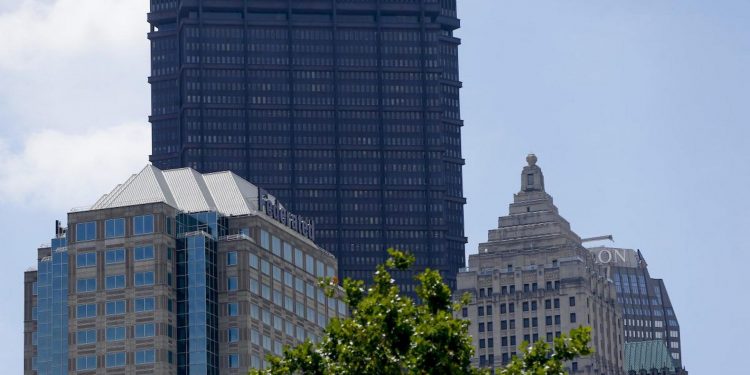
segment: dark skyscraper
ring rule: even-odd
[[[461,135],[457,49],[460,42],[452,33],[459,27],[454,0],[152,0],[150,13],[152,60],[151,74],[153,147],[151,161],[159,168],[191,167],[202,172],[231,170],[276,195],[291,210],[316,219],[317,243],[338,256],[341,276],[369,279],[374,267],[385,259],[387,247],[395,247],[415,253],[418,267],[440,269],[453,289],[458,268],[464,266],[464,252]],[[401,283],[412,284],[412,274],[396,275]]]

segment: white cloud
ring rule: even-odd
[[[146,37],[148,0],[18,0],[13,7],[0,5],[0,137],[23,139],[27,133],[49,128],[63,129],[67,132],[79,132],[99,127],[103,124],[119,124],[144,121],[149,112],[149,87],[146,80],[149,73],[149,44]]]
[[[83,133],[71,134],[54,130],[43,130],[29,135],[24,139],[21,151],[10,151],[7,140],[0,139],[0,201],[16,205],[32,206],[66,212],[71,208],[94,203],[100,196],[111,191],[116,185],[125,181],[131,174],[136,173],[147,164],[147,158],[150,148],[150,127],[146,124],[135,123],[103,128]]]
[[[121,48],[125,45],[145,39],[146,28],[145,15],[148,10],[148,0],[21,0],[20,4],[0,15],[0,35],[2,35],[2,48],[0,48],[0,68],[25,69],[41,64],[49,64],[60,58],[79,54],[88,49],[111,45]],[[53,61],[47,58],[54,55]]]

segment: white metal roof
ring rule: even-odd
[[[258,188],[252,184],[233,173],[228,171],[205,174],[200,173],[190,168],[184,168],[163,171],[151,165],[147,165],[143,170],[127,179],[123,184],[117,186],[109,193],[100,198],[89,210],[94,210],[158,202],[163,202],[182,211],[189,212],[216,211],[228,216],[252,214],[256,213],[258,209]]]

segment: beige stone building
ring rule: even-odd
[[[230,172],[200,174],[189,168],[163,171],[149,165],[90,207],[68,213],[68,230],[58,227],[51,245],[38,249],[38,270],[25,272],[25,374],[246,374],[249,368],[264,368],[266,354],[281,355],[283,346],[295,344],[309,338],[316,342],[330,319],[346,315],[346,307],[339,298],[327,298],[317,280],[337,273],[335,257],[314,243],[314,227],[310,221],[287,211],[274,197]]]
[[[479,245],[478,254],[469,256],[469,267],[458,274],[458,296],[467,292],[473,295],[473,301],[460,314],[471,321],[470,331],[476,349],[475,364],[484,367],[499,368],[520,352],[518,348],[523,341],[534,342],[540,340],[552,342],[553,338],[581,325],[593,327],[591,346],[596,350],[594,355],[569,363],[570,374],[597,374],[616,375],[623,374],[623,331],[622,318],[616,305],[616,293],[613,283],[607,279],[604,269],[596,263],[591,253],[582,246],[581,238],[571,230],[569,223],[560,216],[551,196],[545,192],[543,172],[536,164],[537,158],[532,154],[527,157],[528,164],[521,173],[521,189],[510,206],[509,214],[499,218],[498,228],[490,230],[488,241]]]

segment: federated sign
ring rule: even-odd
[[[284,207],[273,197],[263,190],[259,188],[259,207],[262,212],[275,220],[308,238],[313,241],[315,241],[315,227],[314,223],[311,219],[302,217],[301,215],[297,215],[289,211]]]

